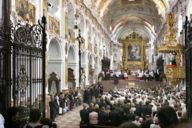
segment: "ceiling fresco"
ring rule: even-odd
[[[155,36],[156,33],[158,33],[159,28],[165,20],[165,15],[168,10],[171,1],[174,1],[172,0],[84,0],[84,3],[91,9],[94,14],[102,23],[102,24],[112,35],[115,39],[123,38],[127,35],[128,31],[129,33],[135,31],[136,31],[141,34],[148,39]]]

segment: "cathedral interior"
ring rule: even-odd
[[[168,128],[161,124],[161,119],[158,114],[160,109],[168,106],[174,108],[178,119],[183,118],[187,120],[192,119],[192,42],[192,0],[0,0],[0,110],[0,128],[11,128],[7,122],[10,108],[16,109],[19,114],[17,119],[21,122],[30,122],[32,109],[38,109],[41,113],[42,117],[49,119],[59,128],[111,128],[120,127],[124,128],[123,122],[131,121],[131,117],[117,122],[117,118],[122,119],[121,115],[132,114],[136,116],[132,122],[141,128],[149,115],[153,123],[158,118],[158,128]],[[187,128],[188,121],[181,125],[174,122],[178,128]],[[88,112],[88,123],[83,115],[85,107]],[[119,104],[122,108],[127,105],[130,109],[116,110]],[[110,107],[109,117],[103,117],[103,115]],[[142,112],[139,111],[139,105],[142,105]],[[116,112],[116,120],[112,115]],[[104,118],[110,118],[105,123]],[[91,112],[95,112],[92,119]],[[11,127],[17,128],[16,124]],[[1,115],[3,119],[1,126]],[[157,128],[151,126],[147,128]]]

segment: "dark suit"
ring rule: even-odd
[[[79,123],[84,124],[88,124],[89,122],[89,114],[87,109],[84,109],[80,110],[80,112],[81,122]]]
[[[110,125],[113,126],[118,126],[120,121],[119,122],[120,118],[119,120],[119,115],[118,111],[114,110],[110,112],[109,115]]]
[[[142,116],[143,114],[143,106],[139,104],[139,105],[136,106],[136,109],[135,114],[139,116]]]
[[[53,120],[51,121],[55,121],[55,119],[58,113],[59,105],[58,105],[56,100],[52,101],[49,102],[50,110],[50,118]]]
[[[152,109],[150,105],[144,105],[143,108],[143,112],[144,116],[149,115],[153,114],[152,113]]]
[[[100,111],[98,115],[98,117],[99,125],[106,126],[104,125],[109,125],[108,119],[109,121],[109,115],[103,111]]]

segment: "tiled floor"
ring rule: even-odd
[[[82,106],[80,106],[76,108],[71,111],[68,112],[63,115],[59,115],[56,119],[56,121],[58,128],[79,128],[80,120],[80,113],[79,115],[81,108],[82,110]]]

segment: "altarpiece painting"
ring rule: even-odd
[[[144,69],[145,67],[145,62],[146,54],[145,56],[146,41],[141,36],[134,32],[133,33],[126,37],[125,39],[121,40],[121,41],[123,44],[123,67],[125,70],[129,69],[127,70],[131,70]]]

